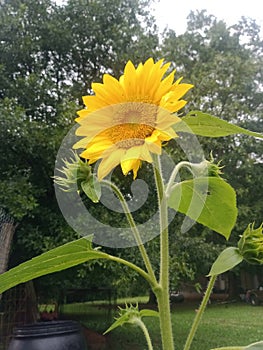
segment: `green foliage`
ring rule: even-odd
[[[89,261],[103,259],[115,261],[121,264],[123,264],[133,269],[144,277],[146,281],[151,283],[152,281],[148,274],[139,267],[125,260],[100,251],[99,248],[93,248],[91,241],[93,236],[89,236],[70,242],[48,251],[11,269],[0,275],[0,293],[1,293],[12,287],[35,278],[66,269]]]
[[[198,111],[190,111],[186,116],[181,118],[182,121],[174,125],[175,132],[188,132],[192,133],[196,135],[210,137],[218,137],[227,136],[235,134],[243,134],[260,138],[263,138],[263,134],[258,133],[250,131],[233,124],[231,124],[223,120],[202,112]]]
[[[153,54],[158,44],[158,40],[153,19],[148,10],[149,1],[139,0],[124,0],[90,1],[88,5],[81,0],[72,0],[60,6],[49,0],[9,0],[0,5],[0,120],[1,132],[0,136],[1,148],[0,177],[0,205],[20,223],[17,227],[10,264],[14,266],[22,261],[76,238],[76,234],[66,223],[57,206],[52,178],[54,170],[56,155],[62,140],[72,124],[82,96],[90,92],[91,81],[100,81],[103,73],[108,72],[118,76],[129,58],[136,62],[146,59]],[[93,284],[97,276],[93,265],[75,270],[74,276],[65,272],[60,275],[65,284],[74,283]],[[122,276],[122,270],[115,267],[110,271],[116,271],[116,278],[110,279],[109,273],[105,273],[102,262],[95,267],[101,269],[105,283],[117,283],[118,276]],[[63,288],[60,281],[52,277],[44,279],[53,286],[57,284],[59,289]],[[94,279],[89,281],[88,270]],[[78,276],[78,283],[73,279]],[[96,279],[101,283],[101,277]],[[111,219],[117,221],[119,217]]]
[[[239,251],[239,249],[235,247],[228,247],[220,254],[212,266],[212,267],[209,273],[209,276],[215,276],[230,270],[243,261],[243,258]]]
[[[107,259],[109,258],[108,254],[104,253],[92,248],[91,241],[90,241],[92,237],[86,237],[66,244],[42,254],[11,269],[0,276],[0,293],[20,283],[26,282],[32,279],[51,273],[63,270],[68,268],[85,262],[89,260],[93,260],[102,258]]]
[[[131,59],[136,63],[156,54],[158,43],[154,22],[148,12],[149,1],[122,0],[91,1],[88,6],[82,0],[71,0],[61,7],[48,0],[32,0],[26,1],[9,0],[0,6],[0,123],[1,127],[0,204],[19,221],[11,265],[17,264],[26,257],[31,257],[73,239],[75,235],[65,222],[57,207],[52,180],[55,158],[60,142],[72,123],[81,95],[90,92],[91,81],[100,81],[102,73],[106,71],[118,76],[127,60]],[[191,94],[189,109],[201,109],[243,127],[260,132],[262,128],[262,47],[259,36],[259,28],[252,20],[244,19],[231,28],[203,12],[189,15],[187,32],[177,37],[173,31],[166,32],[159,54],[177,65],[179,75],[184,75],[186,80],[196,85]],[[213,149],[215,158],[223,160],[225,176],[238,192],[239,220],[231,239],[235,241],[247,222],[257,221],[263,210],[262,194],[263,188],[262,141],[236,135],[232,137],[216,139],[208,143],[207,139],[200,139],[207,154]],[[128,285],[128,276],[124,277],[123,270],[110,264],[110,273],[105,273],[105,266],[102,262],[77,270],[75,276],[82,276],[83,283],[95,283],[96,276],[103,274],[103,280],[123,287]],[[201,231],[199,224],[188,238],[192,254],[184,254],[180,264],[175,263],[175,270],[182,269],[177,275],[183,276],[185,271],[188,277],[194,273],[189,268],[195,254],[190,240],[194,236],[199,255],[205,258],[210,242],[209,235],[198,238],[197,231]],[[135,214],[142,222],[147,213],[152,213],[152,196],[141,212]],[[116,253],[128,255],[137,263],[141,262],[134,249]],[[153,260],[158,246],[156,241],[148,244]],[[120,221],[119,215],[103,214],[116,222]],[[122,189],[127,190],[129,183],[119,179]],[[132,272],[130,277],[134,286],[137,277]],[[171,232],[179,227],[177,221],[171,228]],[[63,275],[62,279],[70,281],[70,276]],[[213,255],[215,237],[210,251]],[[198,265],[202,268],[204,264],[200,258]],[[100,213],[97,205],[93,210]],[[182,245],[187,243],[181,238]],[[102,273],[97,275],[96,268]]]
[[[174,185],[168,200],[168,205],[172,208],[186,215],[200,223],[221,234],[228,239],[232,229],[236,221],[237,213],[235,192],[231,186],[222,179],[215,177],[202,177],[191,180],[187,180]]]
[[[164,33],[161,54],[167,60],[173,62],[179,76],[184,76],[185,81],[194,84],[186,109],[187,118],[192,123],[196,122],[195,117],[189,117],[190,110],[200,110],[220,118],[219,123],[229,121],[236,127],[242,127],[262,134],[263,130],[262,105],[262,75],[263,71],[262,52],[262,42],[259,25],[251,19],[241,18],[237,24],[230,27],[205,11],[189,13],[187,31],[179,36],[172,30],[168,30]],[[263,208],[262,196],[263,188],[263,164],[262,160],[263,148],[262,140],[249,137],[243,134],[237,134],[224,137],[216,138],[198,137],[207,158],[212,149],[213,157],[223,165],[224,176],[237,192],[238,219],[230,238],[231,244],[235,245],[248,222],[253,222],[257,225],[261,225]],[[209,244],[221,243],[214,235],[212,242],[207,234],[205,241]],[[190,230],[195,237],[198,230],[202,235],[202,229],[198,225]],[[171,150],[175,158],[182,160],[183,156],[179,151]],[[206,256],[207,246],[203,251],[203,256]],[[198,125],[195,125],[195,131],[198,131]],[[203,128],[199,132],[204,133]]]
[[[261,321],[262,307],[255,307],[242,303],[230,303],[228,304],[213,304],[208,307],[202,319],[202,324],[198,330],[196,338],[192,347],[195,350],[208,350],[225,346],[243,345],[258,342],[261,333],[262,319]],[[172,313],[172,319],[174,334],[174,338],[177,342],[177,349],[183,349],[185,340],[191,323],[196,314],[195,310],[198,304],[193,304],[185,303],[183,304],[174,306]],[[133,326],[132,330],[133,336],[131,340],[131,327],[119,327],[111,333],[110,344],[114,350],[145,349],[145,341],[141,332]],[[152,339],[153,346],[155,350],[161,350],[160,332],[155,318],[148,317],[144,321],[148,329]],[[99,331],[103,331],[105,324],[105,317],[101,317],[101,320],[95,329]],[[84,316],[81,320],[88,328],[92,323],[92,318]],[[97,312],[101,312],[101,308]]]

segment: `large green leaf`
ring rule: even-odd
[[[12,287],[16,285],[47,274],[63,270],[90,260],[99,259],[110,259],[111,257],[107,254],[92,248],[91,240],[92,236],[89,236],[63,245],[42,254],[26,262],[19,265],[0,275],[0,294]]]
[[[209,271],[209,276],[218,275],[227,271],[231,269],[243,261],[243,256],[239,253],[239,249],[235,247],[228,247],[222,252],[220,254],[212,266],[210,272]]]
[[[213,137],[219,137],[231,135],[236,134],[244,134],[260,138],[263,138],[263,134],[255,132],[250,131],[221,119],[211,115],[197,111],[191,111],[184,117],[182,117],[182,121],[174,125],[175,132],[183,132],[192,133],[200,136]]]
[[[237,216],[236,197],[234,189],[226,182],[223,179],[215,177],[201,177],[175,184],[168,199],[168,206],[188,216],[192,219],[200,223],[221,234],[228,239],[232,229],[236,221]]]

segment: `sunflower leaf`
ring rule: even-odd
[[[220,137],[227,136],[235,134],[243,134],[259,138],[263,138],[263,134],[247,130],[243,128],[211,115],[197,111],[191,111],[185,116],[181,118],[181,122],[175,124],[173,129],[177,132],[181,132],[192,133],[196,135],[208,137]]]
[[[65,244],[42,254],[15,267],[0,275],[0,294],[16,285],[47,274],[59,271],[72,267],[90,260],[101,259],[110,259],[110,256],[107,254],[92,248],[92,236],[88,236]]]
[[[100,184],[95,176],[93,174],[88,180],[81,182],[81,187],[83,191],[90,200],[95,203],[98,203],[101,195],[101,189]]]
[[[186,215],[196,221],[223,235],[227,240],[229,237],[232,229],[236,221],[237,214],[236,197],[234,189],[222,179],[217,177],[199,177],[194,179],[188,180],[175,184],[172,188],[168,201],[168,206]]]
[[[222,252],[220,254],[216,260],[213,264],[209,273],[208,276],[211,276],[218,275],[227,271],[231,269],[243,261],[243,256],[239,253],[239,249],[235,247],[228,247]]]

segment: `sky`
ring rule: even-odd
[[[261,27],[261,35],[263,39],[263,0],[180,0],[182,1],[174,0],[155,0],[156,4],[152,6],[153,13],[155,16],[160,32],[167,26],[176,31],[176,34],[182,34],[186,29],[187,17],[191,10],[201,10],[206,9],[208,13],[214,15],[216,18],[224,20],[229,26],[237,23],[242,16],[249,17],[256,20],[256,21]],[[55,0],[58,5],[66,2],[66,0]]]
[[[165,28],[166,24],[170,28],[175,30],[177,34],[181,34],[185,31],[187,22],[186,19],[191,10],[199,10],[206,9],[208,13],[213,15],[220,19],[224,20],[229,25],[236,24],[242,16],[249,17],[256,20],[261,27],[262,28],[261,33],[263,37],[263,2],[259,0],[206,0],[185,0],[181,1],[173,0],[160,0],[153,8],[154,13],[158,25],[161,30]]]

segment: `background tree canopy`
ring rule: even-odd
[[[61,141],[74,122],[75,111],[81,108],[81,96],[91,92],[91,81],[101,81],[103,73],[107,72],[119,77],[126,62],[130,59],[136,64],[152,56],[156,59],[163,57],[177,67],[178,77],[182,76],[196,86],[188,96],[189,103],[186,110],[199,109],[253,130],[262,132],[262,57],[263,49],[262,40],[259,36],[259,28],[254,21],[243,18],[235,26],[229,27],[223,22],[205,12],[189,13],[187,32],[178,36],[173,30],[167,30],[160,41],[155,22],[149,11],[150,0],[98,0],[94,1],[70,0],[61,7],[51,0],[7,0],[0,6],[0,123],[1,127],[0,198],[1,207],[14,217],[19,224],[15,236],[11,266],[72,239],[78,235],[67,225],[58,208],[53,187],[53,177],[55,158]],[[224,176],[238,192],[239,218],[231,239],[235,240],[249,222],[254,221],[259,224],[262,219],[263,206],[261,196],[263,188],[262,142],[245,136],[237,136],[212,140],[200,139],[207,156],[212,149],[216,161],[223,160]],[[179,233],[181,220],[179,215],[171,224],[171,236],[178,239],[172,241],[172,287],[176,286],[182,278],[193,279],[197,272],[206,274],[222,243],[221,237],[213,236],[199,225],[183,236]],[[119,286],[123,292],[132,293],[144,288],[141,280],[132,272],[126,273],[123,267],[101,263],[77,267],[74,273],[67,271],[40,279],[38,284],[63,286],[78,285],[88,286],[100,284]],[[124,181],[117,168],[114,176],[125,191],[131,180],[129,176]],[[159,244],[157,238],[147,244],[153,260]],[[120,255],[129,255],[139,260],[136,248],[114,252]],[[149,199],[143,212],[137,213],[137,220],[143,220],[143,214],[154,210]],[[183,159],[182,151],[170,147],[175,159]],[[150,167],[144,165],[139,176],[149,178]],[[97,214],[107,216],[100,208],[88,203]],[[134,290],[124,290],[131,280]],[[119,222],[120,218],[116,216],[115,221]]]

